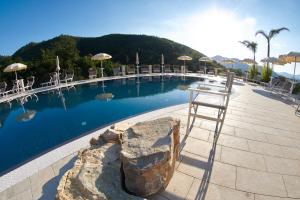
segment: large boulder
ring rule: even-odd
[[[121,164],[119,159],[120,149],[120,145],[110,143],[102,144],[98,141],[98,145],[94,145],[90,148],[80,152],[73,168],[65,173],[61,180],[57,189],[57,194],[56,198],[59,200],[71,200],[75,199],[82,200],[106,200],[117,199],[140,200],[142,198],[131,195],[127,193],[123,190],[120,170]]]
[[[138,123],[128,129],[123,133],[122,140],[121,160],[125,181],[125,186],[128,192],[139,196],[146,197],[154,194],[167,187],[168,184],[174,172],[176,160],[178,158],[180,142],[180,136],[179,131],[180,125],[180,121],[169,117]]]

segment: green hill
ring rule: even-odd
[[[182,62],[178,61],[177,57],[181,55],[188,55],[192,57],[192,61],[186,62],[190,70],[195,70],[199,64],[198,59],[205,55],[197,51],[186,46],[167,39],[152,36],[140,35],[111,34],[100,37],[77,37],[65,35],[62,35],[49,40],[36,43],[30,43],[19,49],[10,57],[0,57],[0,69],[13,62],[23,62],[28,65],[28,69],[20,74],[24,76],[33,75],[39,78],[38,82],[44,81],[49,79],[48,74],[55,70],[55,58],[57,54],[60,58],[61,68],[74,70],[77,79],[86,78],[88,69],[90,67],[99,66],[99,63],[91,61],[90,57],[95,54],[102,52],[112,55],[112,60],[106,61],[105,66],[107,67],[106,72],[108,76],[112,73],[110,69],[113,65],[126,64],[134,64],[136,52],[139,52],[140,64],[160,64],[161,54],[164,54],[165,59],[165,63],[174,64],[181,64]],[[4,74],[0,71],[0,79],[8,79],[11,75]],[[214,63],[212,64],[216,66],[218,64]]]

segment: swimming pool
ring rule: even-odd
[[[88,84],[84,84],[60,90],[54,90],[34,95],[33,96],[13,101],[11,105],[5,103],[0,105],[0,153],[0,174],[3,174],[13,169],[17,166],[66,142],[79,137],[91,131],[125,118],[145,112],[157,109],[188,102],[187,87],[195,87],[199,82],[208,84],[209,80],[190,77],[166,76],[153,76],[136,78],[111,80],[103,82],[96,82]]]

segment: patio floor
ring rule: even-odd
[[[300,117],[295,115],[295,108],[261,88],[246,84],[233,86],[238,90],[238,95],[231,99],[223,128],[216,145],[212,144],[214,132],[215,123],[203,120],[197,119],[188,137],[184,138],[187,116],[187,105],[152,112],[148,114],[135,117],[133,121],[141,121],[166,116],[172,116],[181,119],[181,129],[182,149],[180,159],[178,160],[175,173],[166,190],[152,198],[158,200],[195,199],[218,200],[277,200],[300,199]],[[0,200],[5,199],[54,199],[57,186],[60,178],[73,164],[76,158],[75,152],[33,175],[0,193]],[[204,114],[211,110],[203,110]]]

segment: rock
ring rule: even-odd
[[[108,200],[119,199],[138,200],[142,199],[142,198],[131,195],[125,192],[122,188],[121,175],[120,170],[121,164],[119,158],[120,149],[120,145],[116,144],[109,143],[99,146],[92,146],[91,148],[84,150],[80,152],[73,168],[65,173],[61,179],[57,191],[56,199],[61,200],[71,200],[75,199],[82,200]]]
[[[108,129],[102,134],[100,136],[105,142],[110,143],[120,143],[120,138],[121,140],[122,134],[124,132],[113,129],[110,128]]]
[[[168,184],[173,174],[177,157],[178,159],[180,141],[179,136],[180,121],[169,117],[155,120],[138,123],[125,131],[123,135],[121,158],[125,180],[125,188],[131,193],[140,196],[146,197],[154,194],[167,187]]]

